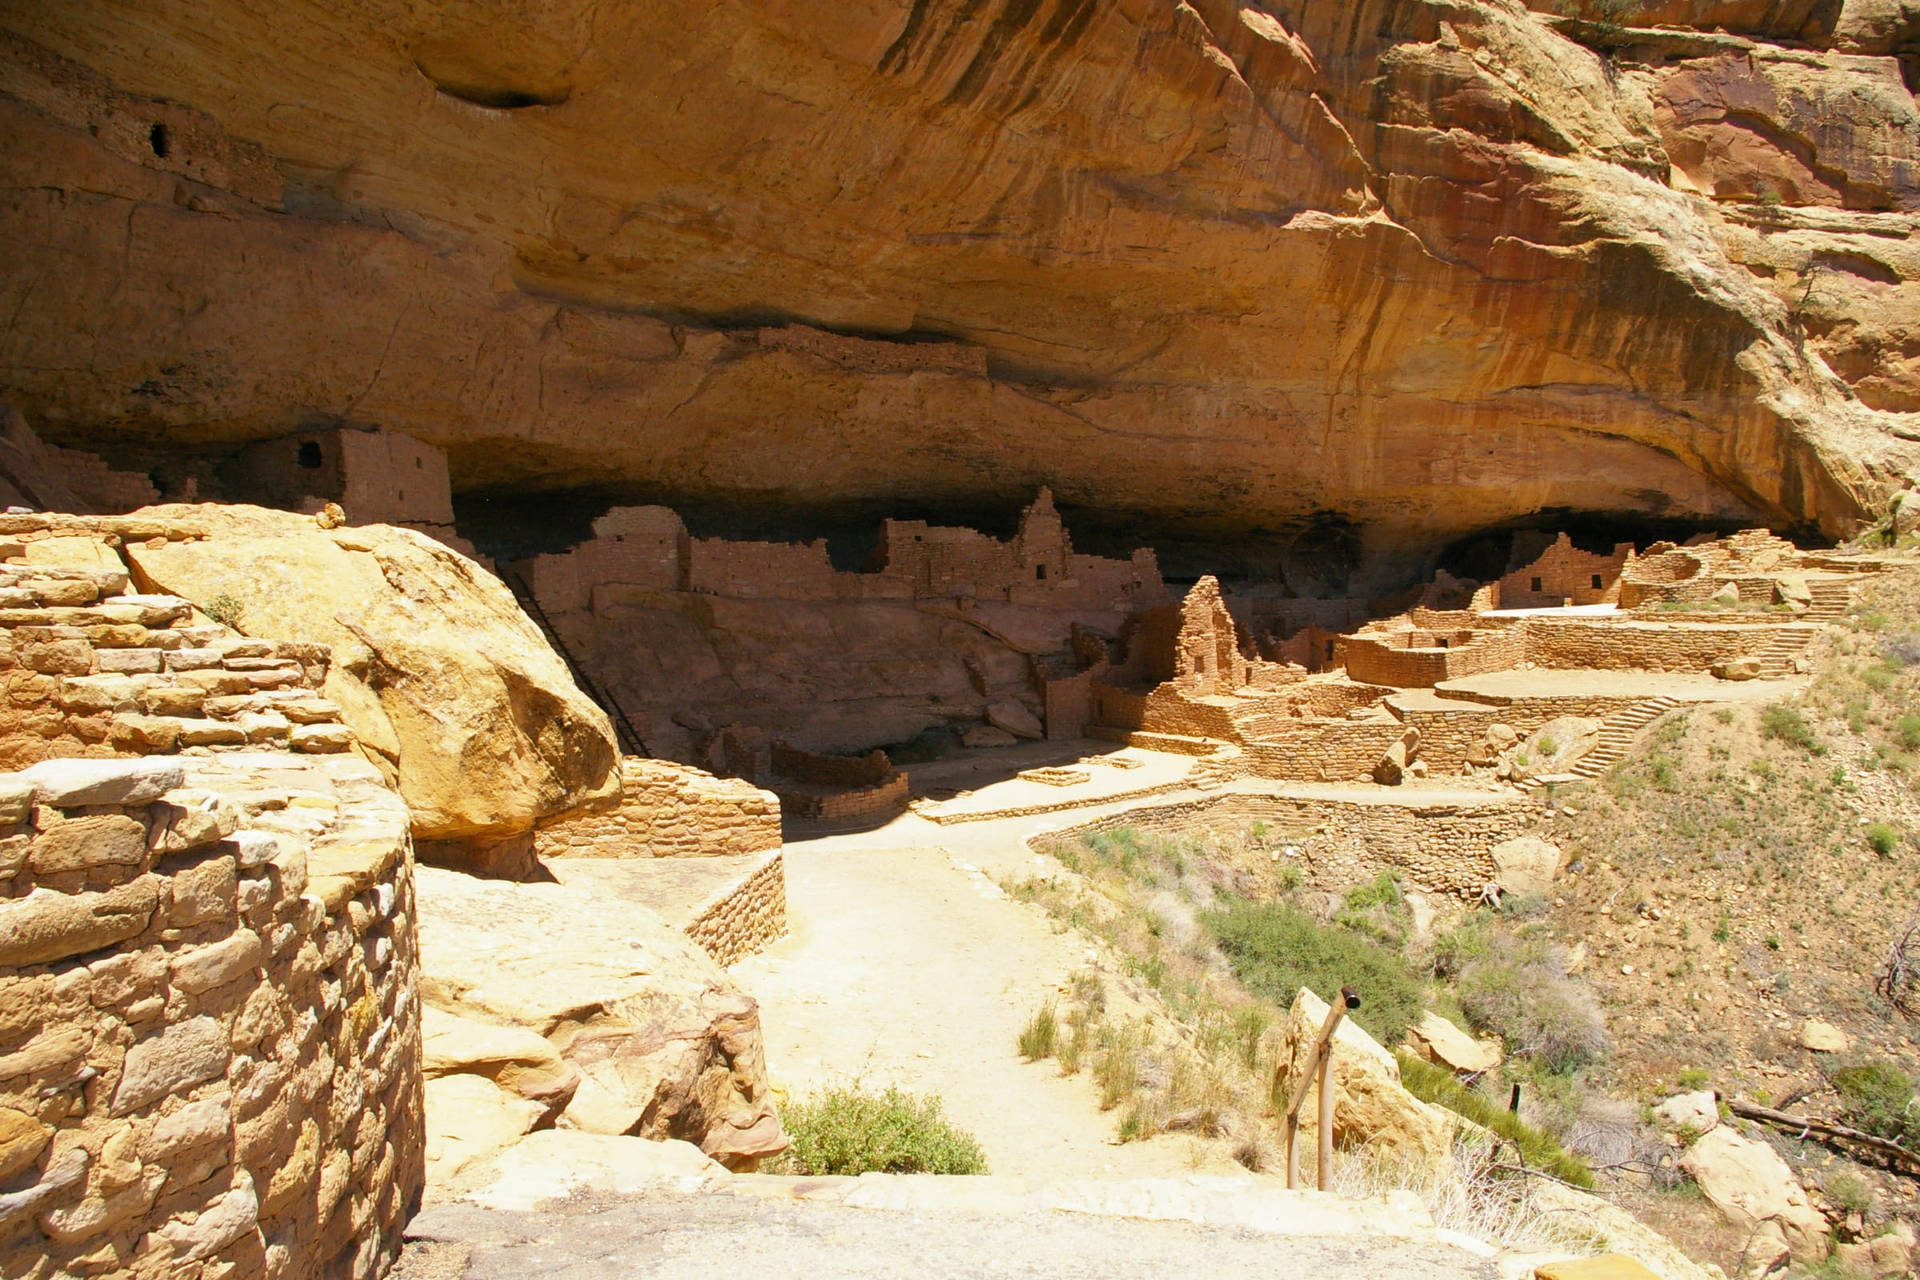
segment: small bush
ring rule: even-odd
[[[1350,890],[1345,899],[1347,907],[1362,910],[1380,905],[1399,906],[1403,900],[1401,888],[1397,877],[1391,871],[1383,871],[1373,881]]]
[[[1865,834],[1869,846],[1881,857],[1890,857],[1899,846],[1901,839],[1899,829],[1887,822],[1876,822],[1867,826]]]
[[[1599,1004],[1591,991],[1566,976],[1550,955],[1532,947],[1524,947],[1516,952],[1491,954],[1463,969],[1457,987],[1458,1000],[1474,1025],[1501,1035],[1515,1050],[1533,1055],[1551,1070],[1562,1073],[1598,1059],[1608,1051],[1609,1041]]]
[[[1847,1213],[1864,1216],[1872,1209],[1874,1198],[1873,1188],[1866,1180],[1855,1174],[1840,1171],[1823,1179],[1822,1188],[1828,1199]]]
[[[1920,1100],[1916,1100],[1913,1081],[1891,1061],[1871,1060],[1836,1070],[1829,1079],[1841,1097],[1846,1118],[1855,1127],[1892,1141],[1910,1144],[1920,1140]]]
[[[1100,1027],[1096,1041],[1092,1075],[1100,1091],[1100,1108],[1106,1111],[1134,1096],[1139,1091],[1141,1056],[1144,1036],[1137,1027],[1106,1024]]]
[[[245,609],[240,602],[227,593],[220,593],[208,601],[203,611],[208,617],[227,627],[238,629]]]
[[[1248,990],[1288,1008],[1303,986],[1325,999],[1333,1000],[1344,985],[1358,988],[1364,1002],[1352,1017],[1382,1043],[1394,1043],[1423,1013],[1420,984],[1398,955],[1374,942],[1343,929],[1324,925],[1291,905],[1234,900],[1225,910],[1208,913],[1203,919]]]
[[[878,1095],[853,1088],[832,1089],[808,1101],[787,1108],[781,1119],[793,1142],[788,1151],[774,1161],[769,1171],[804,1176],[855,1175],[866,1172],[961,1174],[968,1175],[988,1172],[985,1156],[977,1141],[945,1120],[938,1098],[909,1094],[891,1087]]]
[[[1038,1010],[1019,1034],[1017,1042],[1019,1052],[1026,1061],[1031,1062],[1051,1057],[1055,1053],[1058,1036],[1058,1024],[1054,1004],[1048,1003]]]
[[[1795,708],[1779,702],[1763,708],[1761,715],[1761,730],[1764,737],[1785,742],[1816,755],[1824,754],[1825,750],[1801,712]]]
[[[1591,1188],[1595,1182],[1587,1164],[1562,1148],[1549,1133],[1523,1122],[1518,1115],[1462,1084],[1451,1072],[1402,1049],[1398,1054],[1402,1084],[1420,1100],[1449,1109],[1513,1142],[1527,1167],[1543,1170],[1580,1188]]]
[[[1887,637],[1881,641],[1881,652],[1888,661],[1904,668],[1920,664],[1920,631],[1908,631]]]
[[[1902,748],[1908,750],[1920,750],[1920,714],[1907,713],[1900,716],[1895,722],[1894,731],[1897,740]]]
[[[1687,1090],[1696,1090],[1703,1089],[1709,1082],[1709,1073],[1703,1068],[1687,1068],[1680,1071],[1678,1075],[1678,1084],[1680,1088]]]

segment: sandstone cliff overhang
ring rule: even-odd
[[[1277,12],[1231,0],[877,5],[407,5],[76,0],[7,13],[0,114],[12,143],[0,160],[0,297],[10,301],[0,372],[57,440],[132,454],[233,445],[312,421],[385,424],[447,449],[457,490],[625,484],[677,499],[804,505],[995,500],[1049,481],[1065,502],[1213,535],[1306,529],[1331,512],[1385,554],[1556,507],[1850,531],[1919,459],[1906,291],[1915,121],[1890,57],[1789,52],[1738,37],[1765,75],[1619,65],[1512,3],[1303,0]],[[1712,123],[1670,110],[1682,72],[1756,108],[1766,145],[1845,179],[1764,192],[1732,174],[1725,199],[1671,185],[1679,136]],[[1820,78],[1873,89],[1873,117],[1843,128]]]

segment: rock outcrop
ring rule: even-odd
[[[907,501],[986,503],[1049,480],[1066,503],[1192,535],[1260,534],[1282,565],[1418,555],[1437,541],[1553,507],[1849,530],[1881,507],[1919,459],[1920,349],[1912,335],[1915,111],[1899,80],[1914,23],[1902,4],[1760,4],[1648,3],[1638,18],[1751,33],[1633,32],[1611,40],[1503,0],[971,4],[956,0],[598,8],[582,0],[478,6],[71,2],[12,8],[0,57],[0,229],[14,250],[0,266],[0,375],[59,444],[87,443],[182,480],[206,456],[310,422],[379,423],[447,449],[456,490],[622,484],[689,501],[870,511]]]
[[[249,507],[168,506],[149,513],[204,527],[206,539],[125,547],[137,584],[193,601],[201,610],[237,611],[234,621],[245,634],[266,639],[325,643],[334,654],[324,691],[365,746],[387,762],[408,805],[423,857],[509,873],[524,868],[535,823],[618,794],[617,749],[608,719],[575,685],[569,672],[500,582],[476,564],[422,534],[388,525],[323,529],[310,517]]]
[[[1336,1031],[1330,1063],[1335,1089],[1333,1132],[1337,1147],[1364,1146],[1413,1167],[1438,1170],[1447,1168],[1456,1121],[1445,1112],[1422,1102],[1400,1085],[1399,1065],[1394,1056],[1350,1018]],[[1279,1061],[1290,1080],[1309,1058],[1330,1008],[1316,994],[1303,988],[1290,1008],[1284,1028],[1286,1049]],[[1300,1114],[1302,1138],[1309,1150],[1318,1119],[1318,1091],[1304,1103]]]
[[[508,1098],[459,1096],[477,1115],[471,1127],[493,1137],[468,1140],[442,1157],[463,1164],[527,1113],[511,1105],[514,1097],[558,1113],[558,1126],[596,1133],[686,1140],[728,1167],[744,1167],[787,1146],[768,1091],[756,1004],[698,947],[645,908],[560,884],[511,884],[425,867],[421,875],[422,996],[430,1009],[428,1071],[442,1081],[461,1075],[485,1076]]]
[[[1778,1154],[1764,1142],[1744,1137],[1726,1126],[1717,1126],[1696,1141],[1683,1156],[1679,1166],[1699,1184],[1707,1199],[1734,1225],[1753,1234],[1755,1244],[1747,1257],[1760,1268],[1790,1255],[1800,1263],[1824,1260],[1829,1251],[1828,1223],[1810,1203],[1804,1188]]]

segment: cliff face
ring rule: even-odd
[[[280,0],[1,5],[0,115],[12,144],[0,156],[1,378],[57,439],[121,454],[233,443],[317,422],[381,423],[447,448],[457,489],[626,484],[674,500],[807,504],[989,501],[1051,483],[1062,499],[1207,536],[1303,528],[1331,513],[1358,526],[1364,551],[1392,555],[1547,508],[1766,522],[1842,533],[1879,506],[1920,458],[1916,220],[1920,118],[1900,76],[1905,10],[1880,2],[1846,28],[1834,4],[1745,4],[1734,34],[1583,26],[1503,0],[1110,0],[766,0],[698,5]],[[1624,20],[1696,23],[1713,6],[1658,4]]]

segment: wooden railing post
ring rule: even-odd
[[[1319,1078],[1317,1183],[1320,1190],[1327,1190],[1330,1183],[1334,1100],[1333,1076],[1330,1066],[1331,1048],[1334,1035],[1348,1011],[1360,1007],[1361,1001],[1355,987],[1343,987],[1331,1008],[1309,1056],[1296,1070],[1288,1083],[1288,1104],[1284,1119],[1287,1188],[1297,1188],[1299,1180],[1298,1133],[1300,1109],[1317,1072]]]

